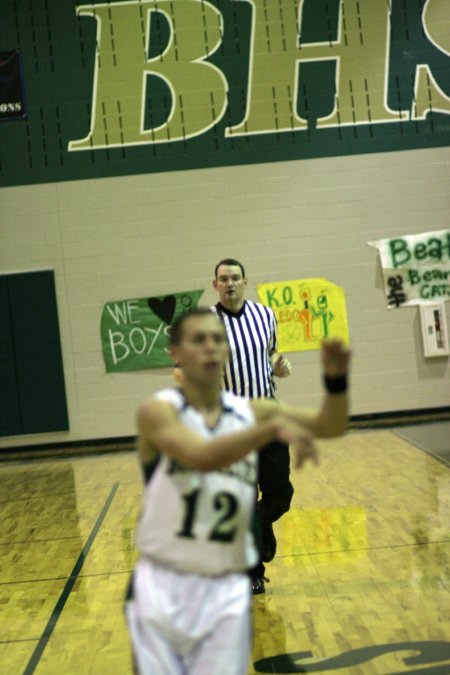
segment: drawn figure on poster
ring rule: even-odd
[[[314,315],[314,319],[322,319],[322,329],[320,337],[327,338],[329,334],[329,323],[334,319],[334,315],[328,308],[328,300],[326,295],[322,294],[317,297],[317,309],[311,305],[311,311]]]
[[[303,324],[304,336],[305,341],[309,342],[317,340],[313,335],[312,326],[313,318],[313,314],[310,308],[311,291],[309,289],[305,289],[300,291],[300,296],[303,303],[303,309],[299,310],[298,317],[299,321]]]

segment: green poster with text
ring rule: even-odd
[[[171,324],[180,315],[196,307],[204,290],[195,290],[153,297],[111,301],[104,304],[101,320],[101,340],[106,372],[121,372],[170,366],[172,362],[169,355],[168,344]]]

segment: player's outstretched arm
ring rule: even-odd
[[[349,349],[338,339],[327,339],[322,342],[321,358],[323,373],[323,381],[325,392],[321,407],[315,421],[317,437],[332,437],[341,435],[347,430],[349,405],[348,377],[351,354]]]
[[[267,419],[274,415],[284,414],[287,419],[302,425],[318,438],[328,438],[342,435],[347,428],[349,402],[347,381],[350,358],[350,352],[340,340],[336,339],[323,340],[321,356],[325,394],[321,407],[317,410],[302,409],[282,403],[268,400],[255,401],[253,405],[259,419]]]
[[[261,447],[274,438],[280,437],[286,433],[284,417],[275,415],[241,431],[207,440],[189,429],[180,422],[176,410],[169,403],[156,399],[149,399],[141,405],[138,411],[137,420],[139,435],[139,453],[144,463],[154,459],[155,453],[164,453],[186,466],[202,471],[218,470],[241,459],[250,451]]]

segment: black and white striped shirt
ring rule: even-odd
[[[276,319],[272,310],[264,305],[250,301],[245,301],[243,306],[237,314],[226,309],[220,302],[210,309],[216,312],[224,324],[228,338],[230,349],[230,358],[224,373],[224,385],[225,389],[245,398],[273,398],[275,394],[275,387],[270,360],[270,355],[277,350],[277,338]]]

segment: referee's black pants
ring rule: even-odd
[[[276,542],[271,524],[289,510],[293,492],[293,487],[289,479],[290,469],[290,463],[289,446],[278,441],[273,441],[259,451],[258,476],[259,499],[256,506],[256,538],[260,555],[260,560],[258,564],[249,574],[253,577],[263,577],[265,569],[264,562],[269,562],[275,555]]]
[[[258,485],[260,496],[257,506],[258,515],[261,525],[274,522],[289,510],[293,492],[293,487],[289,479],[290,471],[290,458],[288,445],[278,441],[272,441],[259,451],[258,476]]]

